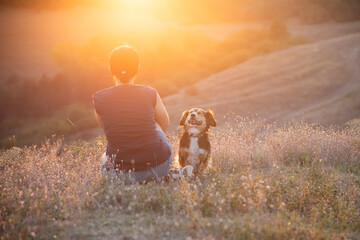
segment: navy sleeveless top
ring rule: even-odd
[[[171,153],[170,145],[164,137],[162,132],[156,130],[155,123],[155,108],[157,96],[156,90],[147,86],[128,84],[116,86],[96,92],[93,96],[94,106],[96,111],[99,115],[104,128],[104,132],[108,143],[107,146],[106,155],[113,160],[116,169],[123,171],[144,171],[157,166],[164,162],[170,157]]]

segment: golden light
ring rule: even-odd
[[[152,0],[125,0],[123,4],[127,8],[135,10],[145,10],[150,8],[154,5],[156,1]]]
[[[156,27],[153,25],[157,25],[158,21],[156,20],[156,16],[158,9],[163,7],[165,2],[164,0],[107,0],[98,4],[98,5],[107,7],[107,14],[106,18],[113,19],[111,24],[114,28],[120,25],[123,27],[121,28],[139,29],[143,28],[147,29],[150,27]]]
[[[105,4],[113,8],[118,9],[126,13],[132,14],[145,13],[149,13],[154,10],[154,8],[158,5],[160,1],[158,0],[110,0],[106,0],[108,1],[104,2]]]

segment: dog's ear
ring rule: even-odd
[[[178,125],[183,126],[189,113],[189,111],[184,111],[182,114],[181,121],[180,119],[180,124]]]
[[[213,112],[210,110],[209,109],[206,113],[206,117],[207,121],[210,126],[216,127],[216,121],[215,121]]]

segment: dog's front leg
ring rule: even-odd
[[[206,169],[208,168],[209,164],[209,154],[207,153],[203,153],[205,154],[199,154],[198,157],[200,161],[200,162],[196,168],[197,168],[197,172],[202,172]]]
[[[188,165],[187,161],[189,154],[187,150],[185,149],[180,149],[179,152],[179,163],[181,167],[186,167],[184,166]]]

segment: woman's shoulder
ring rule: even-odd
[[[114,86],[104,89],[98,91],[93,94],[93,96],[96,96],[107,95],[108,93],[113,91],[115,86]]]
[[[151,90],[156,91],[156,89],[147,85],[134,85],[140,88]]]
[[[148,92],[155,94],[157,94],[157,90],[154,88],[147,85],[134,85],[143,91]]]
[[[146,85],[138,85],[141,90],[141,94],[146,95],[148,100],[152,103],[154,107],[155,107],[157,99],[157,96],[158,94],[156,89]]]
[[[107,99],[112,97],[115,95],[113,94],[118,95],[121,93],[125,93],[129,94],[130,93],[143,95],[143,94],[151,96],[155,96],[157,95],[157,91],[156,89],[146,85],[136,85],[130,84],[132,85],[125,85],[115,86],[108,88],[100,90],[93,94],[93,98],[94,100]]]

